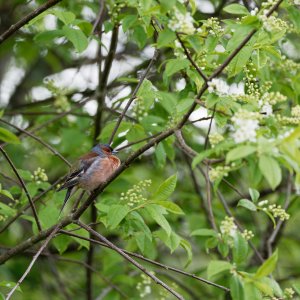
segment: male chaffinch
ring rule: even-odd
[[[92,148],[91,151],[80,157],[76,163],[72,166],[69,174],[66,180],[62,186],[57,190],[67,189],[67,191],[63,205],[60,211],[62,211],[67,202],[71,195],[73,189],[77,187],[88,191],[92,191],[96,189],[99,185],[107,180],[111,175],[120,165],[120,159],[114,155],[118,152],[112,149],[109,145],[105,144],[98,144]]]

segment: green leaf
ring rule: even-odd
[[[155,199],[157,201],[163,201],[167,199],[171,196],[175,189],[177,181],[177,174],[174,174],[167,179],[159,186],[157,190],[151,198]]]
[[[256,147],[248,145],[243,145],[235,148],[228,152],[226,156],[226,162],[229,163],[229,162],[243,158],[255,152],[256,151]]]
[[[232,248],[233,256],[233,261],[238,265],[242,263],[246,260],[248,252],[248,244],[247,242],[239,232],[236,233],[234,237],[234,247]]]
[[[145,46],[147,39],[147,35],[143,27],[139,25],[137,26],[135,26],[133,32],[133,38],[134,40],[137,44],[140,49],[141,49]]]
[[[239,201],[237,206],[239,206],[237,207],[241,206],[249,210],[253,211],[257,211],[257,208],[255,204],[254,203],[247,199],[242,199],[240,200]]]
[[[276,250],[259,268],[255,274],[255,278],[261,278],[267,276],[273,272],[276,267],[276,266],[278,259],[278,250]]]
[[[171,235],[169,237],[167,234],[164,230],[160,230],[155,232],[155,236],[159,238],[171,251],[172,254],[179,246],[181,241],[181,239],[176,233],[172,231]]]
[[[57,30],[44,31],[39,33],[38,34],[34,36],[34,41],[39,44],[44,45],[44,46],[50,44],[51,42],[52,44],[54,39],[60,37],[64,35],[64,32],[61,30],[57,29]]]
[[[0,211],[1,215],[10,216],[14,216],[16,214],[16,210],[5,204],[1,202],[0,203]]]
[[[54,15],[61,21],[66,25],[70,24],[71,23],[75,20],[76,17],[75,14],[69,11],[56,10],[52,10],[51,13]]]
[[[154,204],[151,204],[147,206],[146,205],[145,209],[156,223],[162,227],[166,232],[168,235],[169,237],[172,231],[172,230],[169,224],[169,223],[164,216],[159,206]]]
[[[186,59],[182,59],[178,58],[179,59],[171,59],[167,62],[164,74],[168,77],[169,77],[181,70],[186,68],[189,67],[190,62]]]
[[[196,155],[197,156],[193,159],[192,163],[192,167],[193,169],[199,164],[200,164],[203,160],[204,159],[208,157],[213,153],[214,153],[215,150],[213,149],[209,149],[204,151],[203,151]]]
[[[231,14],[244,15],[248,15],[250,14],[246,7],[242,5],[238,4],[231,4],[222,9],[226,12]]]
[[[8,143],[12,143],[16,144],[20,143],[20,141],[18,137],[14,134],[7,130],[7,129],[0,127],[0,140]]]
[[[260,196],[260,194],[257,190],[250,188],[249,189],[249,193],[251,198],[254,203],[256,203],[258,200]]]
[[[176,4],[176,0],[161,0],[159,1],[164,12],[166,12],[173,8]]]
[[[166,156],[167,158],[166,152],[164,148],[164,146],[162,142],[158,144],[155,149],[155,156],[157,164],[159,168],[163,168],[166,163]]]
[[[137,20],[137,15],[127,15],[122,21],[122,27],[124,32],[126,32],[130,27],[131,29],[136,22]]]
[[[157,204],[165,208],[166,208],[166,210],[174,214],[176,214],[183,215],[184,213],[180,207],[176,204],[174,202],[168,201],[159,201],[153,200],[155,201],[151,201],[151,203]]]
[[[187,256],[187,261],[185,265],[185,267],[189,265],[191,263],[192,259],[192,249],[191,245],[187,240],[183,239],[181,239],[180,244],[181,247],[185,249],[186,252],[188,257]]]
[[[208,229],[204,228],[202,229],[198,229],[193,231],[190,235],[193,236],[211,236],[216,237],[218,236],[217,232],[211,229]]]
[[[233,275],[230,280],[230,292],[232,299],[233,300],[240,300],[244,299],[244,296],[243,283],[237,275]]]
[[[15,200],[14,199],[12,195],[9,191],[5,190],[0,190],[0,194],[1,194],[11,199],[11,200]]]
[[[248,46],[243,47],[239,52],[234,58],[231,62],[228,67],[229,72],[231,77],[237,74],[241,71],[242,71],[244,67],[250,58],[253,50],[253,46],[252,45],[248,45]]]
[[[276,160],[270,156],[265,155],[261,155],[259,159],[259,168],[261,172],[270,185],[273,190],[280,184],[282,177],[280,166]]]
[[[263,299],[261,294],[259,290],[256,287],[253,282],[245,282],[244,287],[244,300],[261,300]]]
[[[87,48],[88,44],[88,40],[87,38],[81,30],[71,28],[65,25],[62,30],[63,30],[64,34],[68,40],[72,43],[76,50],[80,53],[84,51]]]
[[[17,285],[16,284],[15,282],[7,281],[1,281],[0,283],[0,287],[4,287],[10,289],[10,290]],[[20,287],[19,285],[16,290],[20,292],[22,292],[21,288]]]
[[[210,280],[217,275],[218,275],[230,270],[232,267],[232,266],[229,262],[216,260],[211,260],[207,268],[207,275],[209,280]]]
[[[164,47],[168,45],[173,42],[176,38],[176,34],[172,31],[169,29],[167,28],[165,29],[159,33],[158,39],[157,42],[157,47],[160,48]]]
[[[88,232],[82,228],[78,229],[78,226],[74,225],[76,224],[72,224],[66,227],[68,228],[66,229],[71,230],[76,228],[76,234],[85,238],[89,238],[89,232]],[[74,240],[81,246],[89,250],[90,242],[88,241],[80,238],[74,237],[70,237]]]
[[[61,234],[54,238],[53,243],[56,248],[59,252],[61,254],[63,254],[66,250],[71,241],[70,237],[69,237],[65,235]]]
[[[126,216],[129,212],[130,210],[127,206],[123,205],[115,204],[117,205],[112,205],[109,209],[108,214],[107,212],[108,227],[111,229],[115,229]]]

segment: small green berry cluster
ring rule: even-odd
[[[128,206],[133,207],[139,204],[143,203],[147,201],[147,196],[145,195],[152,183],[151,179],[147,179],[147,180],[140,181],[140,182],[136,184],[130,189],[125,193],[121,193],[121,197],[120,200],[122,201],[126,201]]]
[[[221,223],[220,230],[222,234],[222,235],[229,236],[233,237],[236,233],[237,229],[236,223],[235,225],[233,217],[230,217],[226,216],[224,220]]]
[[[281,205],[272,204],[268,205],[269,203],[269,201],[267,200],[263,200],[258,203],[258,207],[260,207],[262,211],[271,213],[272,214],[274,218],[278,218],[282,221],[288,220],[290,217],[290,216],[281,206]]]
[[[220,134],[216,132],[215,133],[211,133],[209,136],[209,140],[212,147],[213,148],[218,144],[224,140],[224,139],[223,135]]]
[[[249,240],[254,237],[254,235],[252,231],[250,230],[245,229],[241,234],[244,238],[245,240]]]
[[[38,183],[36,184],[41,184],[39,183],[44,182],[48,181],[48,177],[46,173],[45,174],[45,170],[39,167],[33,172],[33,175],[31,175],[32,180],[36,182]]]
[[[141,99],[137,97],[135,101],[135,104],[132,110],[132,116],[138,119],[138,121],[141,121],[144,117],[148,116],[148,113],[142,100],[143,99]]]
[[[216,36],[220,36],[223,35],[224,31],[224,27],[223,29],[222,27],[219,20],[215,17],[211,17],[203,22],[203,24],[201,27],[201,31],[200,31],[202,35],[204,34]]]

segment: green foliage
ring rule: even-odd
[[[120,173],[94,200],[96,211],[88,209],[80,217],[81,221],[91,226],[120,248],[167,266],[157,276],[186,299],[224,299],[224,287],[229,288],[232,300],[297,299],[294,292],[300,295],[300,283],[297,272],[300,263],[298,242],[300,174],[300,66],[299,45],[300,23],[299,0],[285,0],[277,7],[275,1],[246,1],[209,1],[153,0],[103,1],[101,8],[98,1],[62,1],[39,14],[37,8],[43,1],[25,1],[13,0],[0,7],[2,33],[31,12],[38,15],[0,42],[1,83],[0,141],[26,186],[27,195],[4,156],[0,157],[0,261],[7,249],[26,241],[34,245],[12,257],[1,266],[0,298],[4,298],[24,273],[33,255],[44,241],[29,239],[40,234],[28,197],[34,201],[37,214],[43,230],[47,230],[62,220],[66,221],[77,205],[81,207],[92,194],[82,196],[75,190],[61,215],[60,211],[66,191],[56,192],[69,169],[66,160],[77,165],[76,159],[91,149],[96,142],[109,143],[116,149],[120,148],[119,157],[124,164]],[[22,294],[13,296],[33,300],[45,298],[44,284],[54,300],[62,298],[86,299],[89,262],[93,273],[91,283],[92,298],[111,299],[171,299],[171,295],[145,275],[140,276],[133,265],[111,249],[88,242],[97,238],[71,221],[51,241],[22,283]],[[195,281],[195,275],[224,286],[223,290]],[[139,263],[152,272],[152,266],[139,258]],[[182,274],[170,271],[169,266],[180,269]],[[13,126],[30,132],[34,137],[17,130]],[[129,109],[124,111],[129,99],[133,99]],[[183,140],[173,133],[181,130]],[[111,142],[111,137],[117,124],[119,125]],[[207,13],[207,5],[215,10]],[[267,17],[273,6],[276,10]]]

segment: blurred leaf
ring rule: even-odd
[[[115,229],[126,216],[129,212],[131,210],[127,207],[129,206],[121,205],[112,205],[109,209],[107,215],[108,225],[111,229]]]
[[[249,15],[249,12],[245,6],[238,4],[231,4],[223,8],[224,11],[231,14],[244,15]]]
[[[181,70],[186,68],[189,67],[190,62],[186,59],[181,59],[177,58],[179,59],[171,59],[167,62],[164,74],[168,77],[169,77]]]
[[[275,159],[270,156],[262,155],[259,159],[259,168],[263,175],[270,185],[273,190],[280,184],[282,177],[281,173],[281,169],[278,163]]]
[[[239,208],[240,206],[248,209],[249,210],[253,211],[257,211],[257,208],[255,204],[249,200],[247,199],[243,199],[239,200],[237,207],[238,206]]]
[[[228,271],[232,268],[232,266],[229,262],[217,260],[211,260],[208,265],[207,270],[207,275],[209,280],[210,280],[215,277],[215,276]]]
[[[229,163],[229,162],[243,158],[255,152],[256,151],[256,147],[248,145],[241,145],[243,146],[239,146],[229,151],[226,156],[226,162]]]
[[[176,36],[174,32],[167,28],[165,29],[159,33],[157,44],[157,47],[160,48],[167,46],[171,43],[176,39]]]
[[[157,204],[165,208],[166,208],[166,210],[174,214],[176,214],[183,215],[184,213],[180,207],[176,204],[170,201],[158,201],[154,200],[150,202],[156,204]]]
[[[239,265],[246,261],[246,260],[248,253],[248,244],[244,237],[238,232],[237,232],[234,237],[234,245],[232,249],[233,257],[233,261],[238,265]]]
[[[174,191],[176,187],[177,179],[177,174],[174,174],[164,181],[158,188],[151,198],[155,199],[157,201],[161,201],[166,200],[171,196]]]
[[[215,231],[211,229],[208,229],[204,228],[202,229],[198,229],[193,231],[190,235],[193,236],[210,236],[217,237],[218,235],[219,234]]]
[[[87,48],[88,44],[88,40],[87,38],[81,30],[68,27],[69,26],[63,26],[62,30],[67,39],[72,43],[76,50],[80,53],[84,51]]]
[[[0,127],[0,140],[4,142],[10,143],[14,143],[16,144],[20,143],[20,141],[18,137],[14,134],[7,130],[7,129]]]
[[[276,267],[277,262],[278,258],[278,250],[276,250],[264,263],[260,266],[255,275],[255,278],[261,278],[267,276],[273,272]]]
[[[243,283],[237,275],[233,275],[230,280],[230,292],[232,299],[233,300],[240,300],[244,299],[244,294]]]

